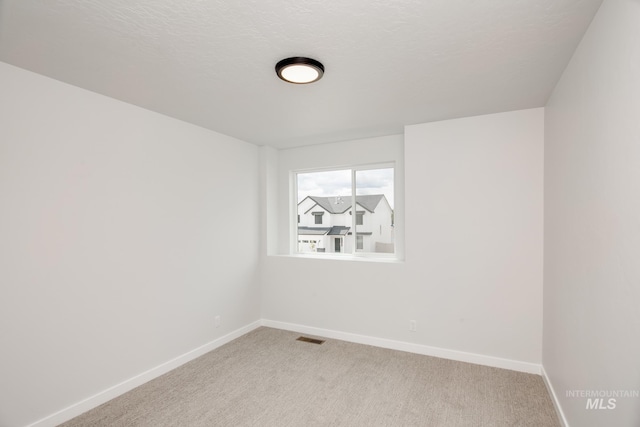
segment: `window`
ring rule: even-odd
[[[383,256],[395,253],[395,234],[394,225],[391,219],[394,213],[394,164],[384,164],[336,170],[308,171],[294,173],[296,212],[298,220],[296,225],[297,233],[294,240],[298,242],[296,253],[336,253]],[[313,245],[301,243],[312,240],[316,241]]]
[[[313,213],[314,217],[315,224],[322,224],[322,214],[324,213]]]

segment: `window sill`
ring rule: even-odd
[[[267,255],[274,257],[294,258],[303,259],[328,260],[349,261],[364,262],[387,263],[395,264],[403,263],[405,261],[394,256],[377,256],[373,255],[363,256],[347,254],[324,254],[320,255],[312,254],[278,254],[276,255]]]

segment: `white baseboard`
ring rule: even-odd
[[[544,382],[551,397],[559,419],[563,427],[569,427],[569,424],[566,418],[559,401],[558,397],[546,372],[543,365],[541,366],[542,372],[542,377]]]
[[[459,361],[494,367],[540,375],[541,373],[541,366],[537,364],[459,351],[446,349],[411,343],[380,338],[312,327],[289,323],[263,319],[261,324],[264,326],[306,334],[352,342],[424,355]]]
[[[107,389],[31,424],[27,427],[54,427],[104,403],[133,389],[174,369],[247,333],[261,326],[261,321],[258,320],[249,324],[215,340],[201,346],[116,385]]]

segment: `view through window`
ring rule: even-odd
[[[395,250],[394,209],[394,167],[387,164],[373,167],[296,173],[297,199],[297,252],[302,253],[393,254]]]

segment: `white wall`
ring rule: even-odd
[[[0,426],[18,426],[31,423],[259,319],[259,287],[255,276],[258,259],[258,147],[0,63]],[[214,329],[214,315],[222,316],[222,326]]]
[[[263,260],[263,318],[274,321],[463,352],[524,363],[516,367],[541,363],[542,317],[542,265],[543,109],[536,109],[412,126],[407,127],[403,145],[401,137],[356,141],[279,151],[279,221],[280,253],[286,253],[288,246],[288,170],[329,166],[338,159],[350,163],[398,160],[404,168],[405,192],[396,193],[396,207],[406,206],[406,262],[384,263],[269,256]],[[417,320],[417,332],[408,332],[409,320]]]
[[[546,108],[545,153],[545,263],[543,364],[570,426],[640,426],[640,398],[618,398],[614,410],[586,410],[586,398],[566,397],[569,390],[640,390],[640,35],[640,2],[628,0],[605,0],[550,99]]]

